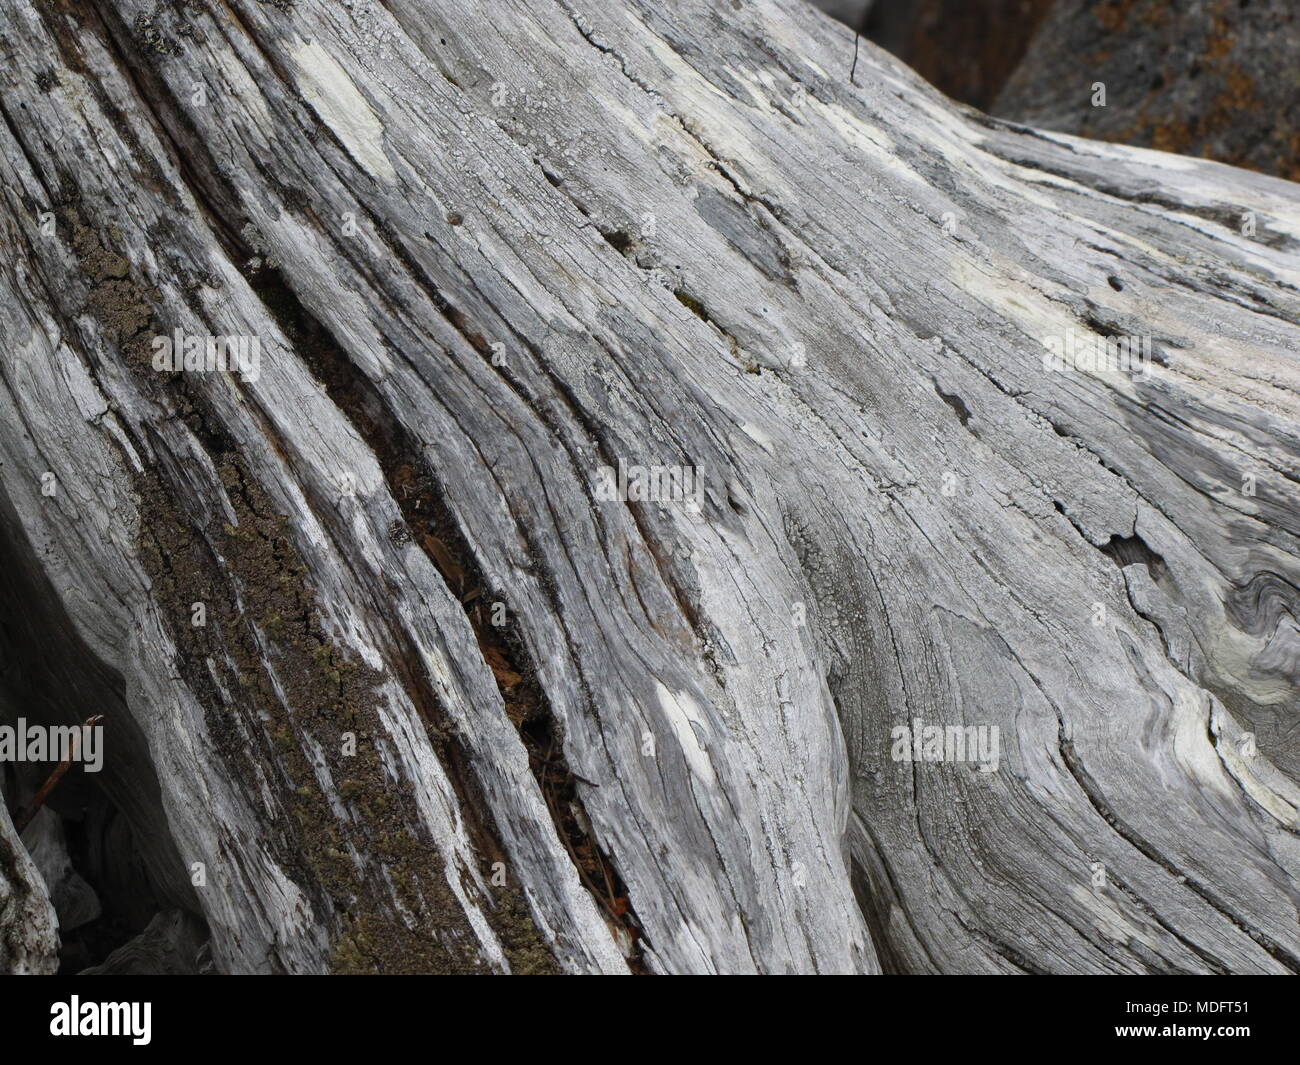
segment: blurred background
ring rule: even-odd
[[[1056,131],[1208,158],[1300,182],[1300,0],[812,0],[817,6],[899,57],[948,96],[994,115]],[[1106,106],[1093,106],[1093,84],[1105,84]]]

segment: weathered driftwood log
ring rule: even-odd
[[[0,447],[7,657],[6,704],[66,725],[105,714],[105,768],[89,783],[129,819],[159,907],[202,916],[218,971],[1298,971],[1299,448],[1300,188],[1200,161],[1033,132],[959,110],[864,41],[852,84],[853,35],[795,0],[569,0],[505,7],[426,0],[14,3],[1,12]]]

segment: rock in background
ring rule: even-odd
[[[1291,0],[1107,0],[1101,3],[1057,0],[992,108],[994,114],[1026,123],[1094,138],[1209,158],[1294,180],[1300,179],[1300,8]],[[1106,106],[1092,106],[1093,83],[1106,86]]]
[[[1104,140],[1208,158],[1294,180],[1300,178],[1300,7],[1290,0],[878,0],[817,0],[817,5],[892,52],[950,97],[995,115],[1034,126]],[[1094,85],[1105,84],[1106,105],[1093,106]]]
[[[1023,58],[1038,26],[1053,5],[1053,0],[977,0],[973,2],[954,2],[950,0],[918,0],[903,36],[899,53],[922,77],[953,98],[988,112],[1001,89]]]

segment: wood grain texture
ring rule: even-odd
[[[6,808],[0,802],[0,973],[8,975],[50,974],[56,969],[58,944],[58,922],[40,874],[16,833]]]
[[[103,788],[138,818],[160,894],[206,921],[219,971],[919,972],[1293,972],[1300,968],[1297,883],[1300,468],[1300,188],[1219,165],[1037,132],[957,108],[865,41],[851,86],[852,34],[794,0],[568,0],[483,7],[439,1],[51,4],[17,0],[1,14],[0,453],[6,564],[34,564],[48,586],[50,643],[119,682]],[[915,722],[999,730],[999,766],[894,760],[894,729]],[[258,372],[156,372],[151,345],[174,332],[257,339]],[[1148,337],[1148,373],[1054,372],[1043,364],[1047,337]],[[601,469],[621,463],[698,470],[702,505],[603,499]]]

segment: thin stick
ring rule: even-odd
[[[18,815],[14,822],[15,833],[20,835],[31,822],[61,778],[65,775],[77,753],[77,748],[80,732],[73,732],[68,754],[55,768],[35,795],[27,808]],[[104,715],[95,715],[86,720],[82,727],[94,726]]]
[[[860,37],[859,33],[855,30],[855,43],[853,61],[851,69],[850,78],[851,84],[856,85],[854,78],[858,56]]]

